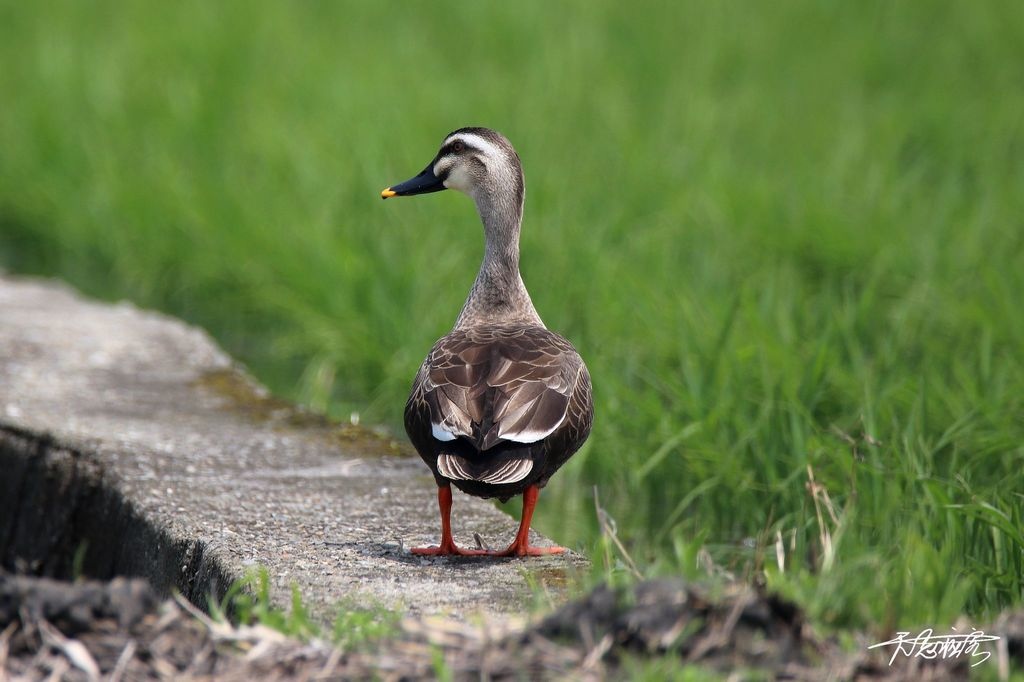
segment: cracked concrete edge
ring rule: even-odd
[[[145,578],[164,595],[173,587],[194,603],[205,606],[208,598],[220,599],[232,581],[240,577],[208,552],[206,543],[196,538],[178,537],[134,508],[133,504],[118,491],[117,486],[86,452],[59,444],[48,434],[37,434],[0,421],[0,461],[5,472],[0,481],[0,564],[18,572],[66,577],[130,575]]]

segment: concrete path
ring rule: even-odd
[[[57,282],[0,276],[0,566],[62,576],[78,570],[97,578],[128,574],[147,576],[162,592],[175,586],[200,605],[252,566],[267,567],[277,602],[285,603],[294,582],[317,616],[329,619],[338,602],[460,617],[476,612],[517,612],[529,607],[529,579],[554,589],[586,564],[579,555],[528,560],[430,559],[411,556],[407,547],[438,541],[436,489],[424,466],[406,446],[359,427],[337,425],[272,398],[236,366],[203,332],[166,316],[122,304],[111,305],[89,301]],[[456,493],[454,520],[457,541],[473,547],[475,531],[491,546],[501,547],[513,537],[517,523],[488,503]]]

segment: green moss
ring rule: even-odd
[[[272,425],[282,429],[298,429],[315,435],[343,448],[348,452],[358,452],[360,456],[402,455],[408,453],[408,448],[379,431],[356,424],[339,422],[328,417],[272,395],[237,368],[231,368],[206,373],[194,382],[196,386],[214,393],[226,399],[225,407],[255,422]]]

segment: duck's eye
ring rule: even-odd
[[[463,152],[465,148],[465,144],[461,141],[455,141],[452,145],[452,151],[455,153],[459,153]]]

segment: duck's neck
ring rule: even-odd
[[[489,194],[474,197],[483,223],[485,236],[485,254],[480,270],[455,325],[457,329],[483,324],[544,326],[524,285],[519,269],[519,240],[522,212],[522,196],[504,196]]]

